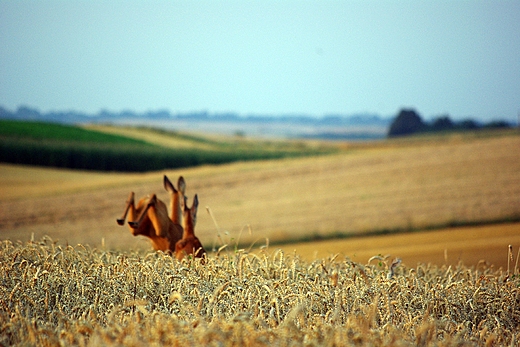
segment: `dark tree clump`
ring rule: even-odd
[[[479,129],[480,127],[479,123],[472,119],[465,119],[463,120],[457,124],[457,127],[462,130],[472,130]]]
[[[492,121],[484,125],[485,128],[497,129],[504,128],[509,128],[511,127],[509,123],[505,121],[499,120],[494,120],[496,121]]]
[[[437,118],[436,118],[431,125],[430,128],[431,131],[444,131],[451,130],[455,128],[455,125],[451,119],[447,116],[442,116]]]
[[[415,133],[426,130],[426,125],[416,111],[412,109],[402,109],[398,115],[391,124],[388,135],[389,137],[393,137],[409,135]]]

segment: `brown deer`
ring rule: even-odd
[[[173,223],[168,216],[167,208],[163,201],[159,200],[155,194],[148,198],[143,198],[139,200],[136,207],[134,201],[134,193],[131,191],[127,203],[123,216],[116,221],[120,225],[124,225],[128,213],[128,224],[131,231],[134,236],[141,235],[145,236],[149,238],[154,249],[174,253],[176,243],[182,238],[183,232],[181,225]]]
[[[198,238],[195,236],[194,231],[196,223],[196,219],[198,204],[198,197],[196,193],[191,209],[187,207],[187,198],[185,198],[183,210],[183,222],[184,230],[183,234],[182,239],[177,242],[175,246],[175,255],[178,260],[182,260],[186,255],[194,255],[194,257],[203,258],[206,252]]]
[[[166,175],[164,175],[163,182],[165,190],[169,192],[170,198],[170,209],[169,213],[171,221],[176,224],[182,225],[182,210],[184,205],[186,184],[184,178],[181,176],[179,177],[177,185],[178,189],[175,188]]]

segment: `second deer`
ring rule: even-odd
[[[191,209],[187,207],[186,197],[183,205],[183,224],[184,230],[182,239],[177,242],[175,246],[175,255],[178,260],[182,260],[185,256],[193,254],[195,257],[204,259],[206,252],[198,238],[195,236],[194,231],[196,223],[196,219],[198,206],[198,197],[196,193]]]

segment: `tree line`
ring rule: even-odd
[[[512,128],[511,124],[502,120],[496,120],[485,123],[481,123],[471,119],[465,119],[461,121],[452,121],[448,115],[439,116],[430,122],[425,122],[419,114],[413,109],[401,109],[390,125],[388,133],[388,137],[406,136],[418,133],[456,131],[467,131],[483,129]]]

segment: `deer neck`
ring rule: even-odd
[[[193,237],[194,235],[194,230],[195,224],[194,226],[193,220],[189,214],[188,212],[188,214],[184,216],[184,223],[183,238]]]
[[[181,200],[180,192],[179,192],[175,194],[172,200],[172,222],[176,224],[181,224],[182,213],[181,210],[181,203],[180,198]]]

